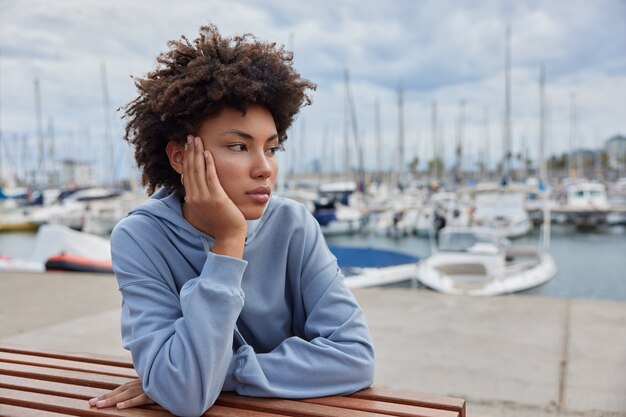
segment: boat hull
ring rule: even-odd
[[[497,276],[490,276],[485,273],[485,269],[480,267],[479,263],[459,266],[458,271],[449,270],[449,273],[444,273],[434,266],[431,258],[426,259],[418,265],[417,277],[422,284],[432,289],[446,294],[476,296],[492,296],[512,293],[532,288],[543,284],[551,279],[556,275],[557,269],[552,256],[548,254],[542,254],[538,263],[531,268],[523,269],[518,267],[516,272],[513,268]]]

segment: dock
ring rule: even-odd
[[[428,290],[370,288],[353,290],[364,311],[374,339],[377,365],[375,385],[382,388],[403,389],[459,397],[467,399],[469,416],[490,417],[589,417],[593,416],[626,417],[626,302],[555,298],[521,295],[481,298],[441,295]],[[106,354],[129,360],[130,354],[121,347],[119,316],[121,301],[115,278],[108,274],[83,274],[61,273],[33,274],[0,273],[0,343],[33,348],[43,348],[69,352]]]

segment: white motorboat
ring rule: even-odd
[[[509,240],[493,229],[473,227],[465,228],[445,228],[440,232],[438,250],[418,264],[417,279],[426,286],[444,293],[477,296],[490,296],[515,292],[531,288],[546,282],[555,276],[557,268],[551,255],[541,252],[533,246],[519,245],[512,245]]]
[[[363,247],[328,246],[335,256],[345,278],[344,283],[349,288],[359,288],[375,286],[382,286],[404,282],[413,282],[416,278],[417,265],[418,257],[386,249]]]

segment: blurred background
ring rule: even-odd
[[[543,66],[546,92],[546,158],[555,157],[554,170],[563,169],[561,158],[582,153],[586,169],[592,153],[606,152],[608,139],[625,134],[626,110],[622,104],[625,91],[626,4],[619,0],[555,2],[459,1],[314,1],[308,2],[266,1],[189,1],[174,5],[169,2],[0,1],[1,153],[1,175],[7,185],[28,185],[63,180],[62,161],[71,160],[91,164],[93,181],[115,183],[133,176],[123,158],[129,151],[121,139],[123,128],[120,109],[136,95],[131,76],[141,76],[155,67],[157,54],[167,50],[166,42],[184,35],[193,39],[201,25],[212,22],[226,35],[251,32],[261,39],[280,43],[295,53],[294,67],[317,84],[313,105],[304,109],[291,131],[286,160],[281,166],[284,173],[341,172],[345,170],[344,124],[356,124],[356,135],[363,149],[363,168],[369,172],[397,169],[424,172],[437,156],[448,170],[455,162],[460,123],[462,128],[462,168],[476,172],[481,164],[493,172],[509,150],[512,168],[536,168],[539,157],[539,78]],[[504,143],[506,47],[509,43],[510,81],[510,138]],[[402,92],[404,114],[403,153],[398,157],[398,91]],[[351,96],[350,117],[346,117],[346,72],[349,77]],[[353,148],[349,167],[357,167],[357,151]],[[436,135],[433,139],[433,106],[436,106]],[[610,167],[625,173],[615,157]],[[604,169],[608,160],[600,154]]]

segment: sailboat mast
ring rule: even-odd
[[[503,173],[504,179],[508,182],[510,174],[510,166],[512,153],[511,150],[511,98],[510,75],[510,48],[511,28],[509,23],[506,27],[505,64],[505,109],[504,132],[503,138],[504,144],[505,157],[503,165]]]
[[[433,150],[432,169],[431,175],[434,179],[439,180],[438,158],[438,136],[437,129],[438,125],[437,114],[437,104],[436,100],[433,100],[431,110],[431,129]]]
[[[58,175],[56,158],[55,151],[55,140],[56,142],[55,136],[54,121],[51,116],[48,120],[48,133],[47,131],[49,149],[48,153],[50,161],[50,165],[49,170],[52,175],[48,175],[48,182],[52,182],[54,187],[58,187]],[[54,181],[50,181],[51,178]]]
[[[484,171],[481,179],[484,181],[488,179],[489,175],[490,151],[491,144],[490,143],[489,115],[489,108],[485,106],[484,113],[484,127],[485,145],[484,152],[483,169]]]
[[[344,121],[343,128],[344,150],[343,158],[343,162],[345,179],[349,179],[350,175],[351,167],[351,157],[349,139],[349,110],[348,85],[348,70],[346,69],[344,73],[345,93],[344,107],[343,116]]]
[[[377,171],[381,176],[383,171],[382,160],[382,150],[381,148],[382,144],[381,133],[380,110],[380,104],[378,98],[375,101],[375,129],[376,151]]]
[[[461,100],[459,106],[459,115],[457,137],[457,142],[455,151],[456,157],[455,177],[454,179],[458,186],[463,180],[463,168],[462,163],[463,157],[464,123],[465,100]]]
[[[115,162],[113,148],[113,144],[111,136],[111,119],[109,114],[110,104],[105,61],[101,65],[101,75],[103,94],[103,109],[105,133],[105,142],[107,146],[109,157],[110,185],[114,187],[115,179],[115,173],[114,164]]]
[[[548,180],[547,177],[547,168],[545,158],[546,125],[545,122],[546,113],[545,106],[545,65],[542,63],[540,70],[539,84],[540,88],[540,109],[539,140],[540,140],[539,147],[539,183],[547,187]]]
[[[404,170],[404,165],[403,161],[404,157],[404,106],[403,86],[401,81],[398,87],[398,151],[396,169],[398,176],[395,186],[399,182],[401,177]]]
[[[42,123],[41,106],[41,102],[40,85],[39,80],[35,77],[34,84],[35,91],[36,123],[37,129],[38,151],[38,161],[37,168],[34,180],[36,181],[43,171],[44,157],[44,145]]]
[[[550,245],[551,229],[551,219],[548,186],[548,178],[546,158],[546,116],[547,118],[546,109],[545,82],[545,66],[543,63],[540,68],[539,86],[540,88],[540,115],[539,134],[539,184],[543,189],[543,248],[547,251]]]
[[[358,128],[355,109],[350,87],[350,79],[348,70],[346,68],[345,73],[345,83],[347,104],[348,108],[348,112],[351,123],[354,144],[357,155],[358,171],[358,179],[359,185],[364,185],[364,177],[363,154],[361,145],[358,136]]]
[[[576,133],[576,96],[572,93],[570,96],[570,130],[568,160],[568,176],[573,177],[577,177],[578,172],[575,172],[574,163],[573,159],[574,159],[575,152],[574,150]]]

